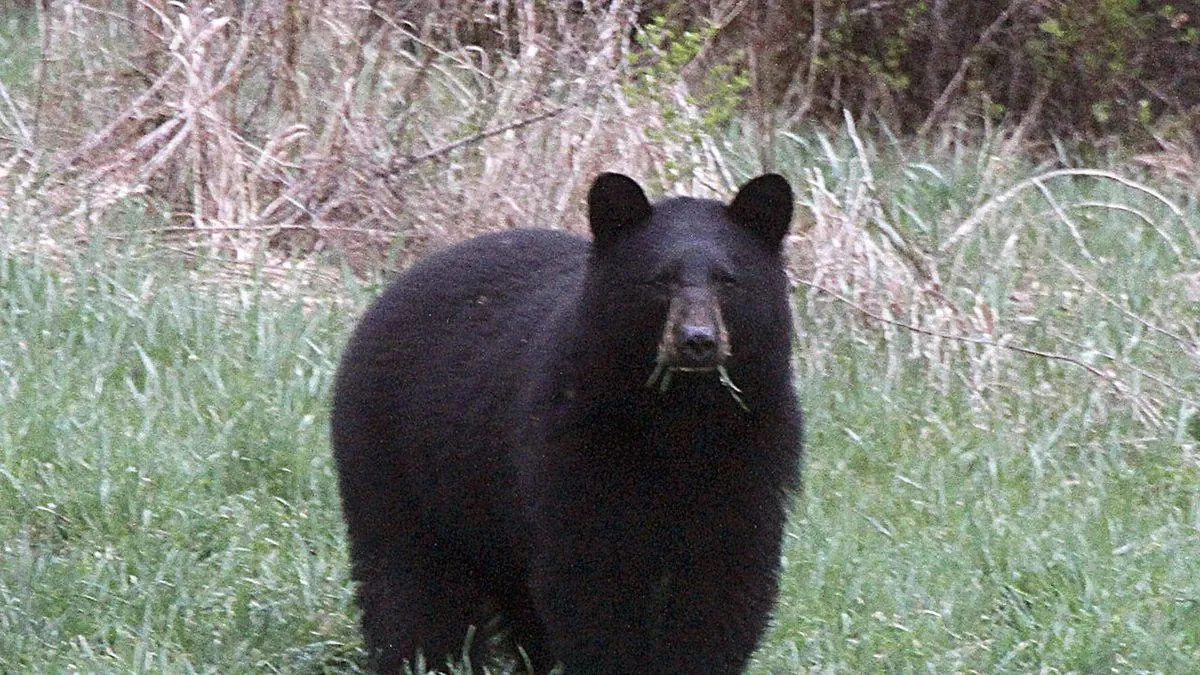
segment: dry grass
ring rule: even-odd
[[[407,254],[490,229],[528,225],[563,227],[578,221],[578,205],[591,177],[600,169],[619,169],[663,184],[667,165],[688,156],[688,184],[670,188],[720,187],[719,160],[705,147],[665,144],[655,100],[630,104],[621,87],[631,46],[633,2],[614,2],[605,9],[571,14],[535,3],[481,3],[481,9],[510,12],[514,20],[497,24],[493,38],[512,50],[488,50],[457,38],[455,29],[471,18],[436,6],[416,24],[417,11],[390,15],[386,3],[318,2],[244,3],[176,3],[142,0],[108,8],[85,2],[60,2],[40,20],[45,50],[32,96],[16,108],[3,178],[11,196],[7,211],[20,210],[55,238],[88,237],[128,197],[138,196],[163,213],[162,234],[217,245],[237,259],[250,259],[262,241],[310,250],[335,242],[370,260],[399,234]],[[700,116],[682,93],[666,91],[660,101],[680,106],[683,115]]]
[[[824,159],[805,171],[801,197],[812,219],[792,242],[793,268],[797,284],[807,289],[801,324],[811,333],[805,343],[806,360],[816,368],[841,367],[834,352],[848,334],[886,359],[883,393],[905,385],[901,375],[914,362],[921,364],[930,383],[944,396],[964,391],[976,425],[992,429],[1008,424],[1013,398],[1044,400],[1048,410],[1082,386],[1095,391],[1096,416],[1129,415],[1145,428],[1176,435],[1200,406],[1200,324],[1195,323],[1196,272],[1200,262],[1200,227],[1179,199],[1116,171],[1096,169],[1010,170],[1021,160],[1009,155],[994,158],[985,144],[973,162],[933,168],[921,157],[894,153],[886,160],[905,174],[883,190],[874,175],[882,153],[867,147],[847,115],[842,153],[826,145]],[[935,193],[957,182],[973,186],[972,195],[954,184],[949,203],[938,204]],[[936,175],[928,186],[914,175]],[[1003,132],[992,145],[1008,145]],[[1178,194],[1187,186],[1167,181]]]

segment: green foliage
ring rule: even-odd
[[[1114,182],[1045,180],[1048,189],[1082,232],[1076,241],[1036,188],[1014,196],[964,250],[936,262],[946,293],[1020,318],[1011,324],[997,323],[993,337],[1116,367],[1104,354],[1133,362],[1139,389],[1155,367],[1180,380],[1167,398],[1164,425],[1148,432],[1129,405],[1113,403],[1103,380],[1075,365],[1013,354],[1012,368],[986,378],[982,390],[968,385],[979,354],[952,368],[944,387],[936,385],[938,365],[922,359],[928,337],[905,331],[873,340],[839,317],[840,305],[811,289],[800,296],[801,334],[797,357],[809,436],[805,482],[785,551],[782,597],[774,630],[751,672],[1191,672],[1200,660],[1200,542],[1195,533],[1200,523],[1200,418],[1194,407],[1200,387],[1194,352],[1168,338],[1154,347],[1140,316],[1162,330],[1196,330],[1195,302],[1180,285],[1200,256],[1198,241],[1184,242],[1198,224],[1194,209],[1180,219],[1161,204]],[[934,251],[949,231],[938,224],[957,223],[1033,170],[1018,157],[996,158],[986,146],[948,158],[889,146],[877,150],[868,139],[866,154],[892,223],[904,237]],[[858,163],[844,159],[855,150],[845,136],[796,136],[781,146],[781,165],[807,167],[836,195],[852,195]],[[871,282],[857,278],[843,292],[869,305]],[[842,240],[831,264],[846,264],[853,247]],[[887,273],[858,272],[885,287],[899,283]],[[820,215],[829,220],[855,207],[834,204]],[[926,320],[901,307],[892,315],[912,323]],[[950,333],[976,335],[959,324]]]
[[[1102,672],[1188,672],[1200,658],[1200,624],[1194,606],[1200,590],[1200,555],[1194,511],[1200,498],[1200,471],[1181,459],[1178,446],[1166,440],[1127,444],[1135,429],[1116,419],[1096,430],[1080,423],[1084,401],[1069,401],[1030,420],[1031,426],[1014,432],[962,428],[962,412],[950,397],[932,394],[914,372],[902,393],[886,396],[880,386],[886,373],[846,352],[857,364],[803,386],[811,433],[806,497],[799,504],[786,553],[783,601],[756,673],[829,672]]]
[[[0,12],[0,83],[13,93],[20,92],[32,79],[40,51],[38,42],[36,16],[32,11],[10,10],[6,12]],[[5,114],[12,112],[5,109]]]
[[[1154,41],[1155,15],[1139,7],[1139,2],[1127,0],[1093,0],[1089,2],[1056,4],[1050,11],[1056,12],[1039,23],[1040,35],[1027,42],[1027,49],[1042,82],[1057,90],[1067,89],[1078,102],[1087,102],[1092,122],[1104,129],[1118,122],[1124,127],[1132,123],[1144,124],[1149,110],[1139,105],[1139,99],[1128,98],[1129,85],[1145,77],[1145,71],[1137,62],[1137,50]],[[1080,94],[1081,85],[1086,86],[1088,94]]]
[[[817,114],[836,121],[847,108],[861,119],[877,115],[898,129],[919,129],[931,114],[947,115],[943,95],[950,95],[950,110],[981,112],[992,120],[1038,111],[1035,127],[1052,134],[1093,136],[1127,132],[1141,133],[1165,114],[1189,117],[1200,103],[1194,74],[1200,66],[1200,54],[1195,50],[1200,14],[1174,5],[1121,0],[1037,3],[933,3],[923,0],[873,4],[856,0],[827,0],[817,9],[808,1],[802,10],[776,12],[772,18],[795,24],[789,34],[801,43],[775,64],[786,71],[782,79],[794,87],[810,77],[815,89],[807,92]],[[807,44],[816,31],[819,48],[814,55]],[[1040,105],[1049,95],[1054,105]]]
[[[826,79],[832,77],[842,77],[863,83],[865,91],[870,94],[900,94],[912,85],[912,74],[905,71],[905,62],[910,54],[913,32],[921,29],[928,7],[925,2],[911,3],[903,9],[901,21],[892,24],[880,34],[877,43],[865,45],[860,42],[864,29],[862,13],[854,11],[853,3],[843,1],[832,3],[835,8],[827,37],[828,49],[820,63]]]
[[[680,86],[684,79],[684,70],[699,55],[705,44],[715,36],[717,28],[710,24],[691,30],[674,28],[664,16],[655,18],[639,30],[637,38],[638,49],[629,53],[629,76],[624,91],[632,102],[654,104],[662,121],[662,127],[647,129],[647,136],[655,143],[697,145],[706,137],[721,133],[731,123],[743,100],[743,94],[749,86],[749,77],[739,66],[745,55],[737,51],[729,61],[708,68],[698,85],[690,88]],[[692,167],[673,163],[667,166],[667,182],[691,172]]]
[[[846,346],[840,367],[802,385],[810,432],[806,495],[799,504],[785,556],[787,565],[777,623],[755,673],[827,672],[1101,672],[1188,672],[1200,658],[1200,624],[1194,608],[1200,593],[1200,541],[1195,536],[1200,495],[1200,471],[1170,438],[1132,441],[1139,434],[1127,418],[1087,422],[1087,393],[1037,411],[1044,403],[1015,392],[1003,415],[1021,424],[996,423],[987,429],[963,427],[965,391],[935,394],[915,365],[902,376],[903,386],[888,393],[882,360],[864,361],[862,350]]]
[[[1193,411],[1186,421],[1186,433],[1193,441],[1200,442],[1200,415]]]

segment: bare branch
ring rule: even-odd
[[[1037,187],[1047,201],[1058,218],[1067,228],[1084,258],[1090,262],[1095,262],[1095,258],[1088,249],[1084,240],[1078,228],[1066,213],[1042,181],[1034,181]]]
[[[387,167],[383,173],[388,174],[406,170],[418,164],[443,156],[460,148],[492,137],[555,117],[574,107],[574,105],[566,105],[553,108],[547,111],[468,136],[417,155],[394,159]]]
[[[967,71],[973,60],[973,52],[981,46],[987,44],[1000,27],[1004,25],[1012,14],[1025,0],[1015,0],[984,30],[976,44],[963,58],[957,70],[934,104],[929,113],[918,129],[917,136],[922,137],[926,136],[935,124],[942,116],[950,101],[961,85]]]

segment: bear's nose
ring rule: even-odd
[[[680,354],[685,362],[684,366],[699,367],[716,367],[717,363],[717,335],[714,327],[705,325],[690,325],[683,327],[680,348]]]

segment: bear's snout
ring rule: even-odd
[[[682,336],[679,350],[682,360],[702,364],[713,362],[719,360],[719,354],[717,350],[717,333],[711,325],[686,325],[681,330]]]
[[[723,365],[730,352],[729,341],[716,297],[705,288],[684,288],[671,300],[659,348],[661,365],[672,368],[688,370],[713,370]]]

